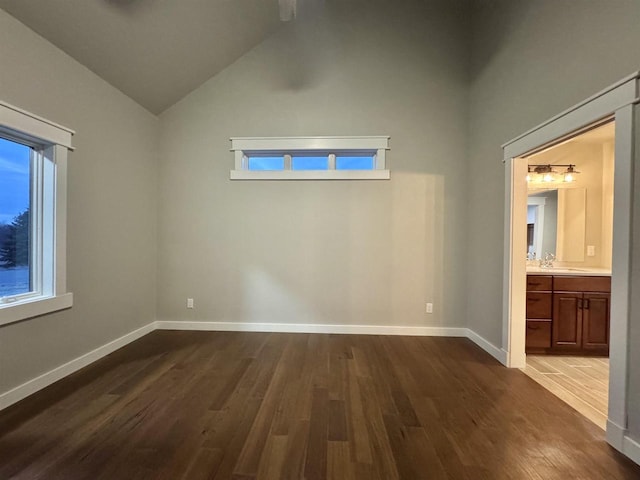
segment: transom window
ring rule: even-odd
[[[386,167],[386,153],[388,146],[389,137],[268,137],[232,138],[232,150],[235,154],[235,169],[231,171],[230,178],[236,180],[346,180],[389,179],[391,175]]]

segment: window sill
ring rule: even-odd
[[[73,303],[73,293],[66,293],[55,297],[37,298],[30,299],[20,302],[5,304],[0,304],[0,326],[51,313],[72,307]]]
[[[390,170],[306,170],[264,171],[230,170],[230,180],[390,180]]]

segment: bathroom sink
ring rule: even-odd
[[[587,270],[571,267],[548,267],[532,266],[527,267],[527,271],[538,272],[548,272],[550,273],[555,272],[583,272]]]
[[[551,267],[547,269],[553,271],[561,271],[580,272],[588,272],[589,270],[581,268],[567,267]]]
[[[526,270],[529,273],[535,273],[539,274],[543,273],[552,275],[556,274],[561,275],[563,274],[568,275],[574,274],[579,275],[585,275],[589,276],[594,275],[611,275],[610,269],[608,270],[597,268],[587,268],[565,267],[556,266],[550,267],[528,266]]]

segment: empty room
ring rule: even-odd
[[[640,0],[0,0],[0,479],[470,479],[640,479],[640,196],[640,27]]]

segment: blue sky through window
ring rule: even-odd
[[[248,169],[255,171],[263,171],[284,170],[284,157],[280,156],[281,157],[249,157],[248,164]]]
[[[292,159],[292,170],[328,170],[328,156],[293,156]]]
[[[0,224],[9,224],[18,215],[23,212],[29,207],[30,197],[30,147],[15,142],[0,138]]]
[[[363,155],[359,156],[336,156],[336,170],[371,170],[374,168],[373,155]]]

